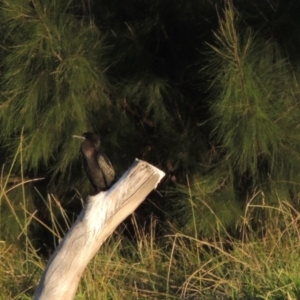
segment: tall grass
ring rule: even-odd
[[[168,223],[169,234],[157,235],[159,223],[154,218],[148,228],[139,226],[133,214],[131,218],[134,229],[134,238],[129,238],[118,229],[102,247],[85,271],[76,296],[76,300],[87,299],[224,299],[300,299],[300,239],[299,222],[300,214],[285,200],[280,198],[279,205],[275,207],[249,202],[239,228],[241,232],[239,240],[229,236],[213,236],[206,240],[197,235],[191,236],[186,235]],[[69,226],[70,222],[58,199],[49,194],[45,201],[51,214],[51,227],[37,219],[35,210],[29,204],[26,186],[29,181],[22,177],[19,183],[10,183],[11,169],[6,174],[2,172],[0,199],[1,203],[0,278],[0,299],[31,299],[46,262],[40,258],[31,241],[30,225],[34,220],[53,234],[55,240],[61,239],[61,225],[57,220],[57,212],[64,218],[64,227]],[[262,215],[272,215],[263,225],[263,229],[259,234],[251,230],[250,219],[258,212]],[[15,234],[11,235],[9,229],[14,227]]]

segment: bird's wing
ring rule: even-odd
[[[100,156],[99,154],[98,161],[98,163],[100,167],[103,171],[104,175],[105,173],[108,178],[109,176],[109,180],[113,180],[115,176],[115,172],[110,161],[106,155],[102,152]]]

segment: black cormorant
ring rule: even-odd
[[[100,136],[95,133],[87,132],[79,136],[74,135],[73,137],[84,139],[80,149],[82,156],[84,167],[88,177],[91,183],[97,192],[104,191],[111,187],[115,180],[115,172],[113,167],[110,161],[100,148]]]

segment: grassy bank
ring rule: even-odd
[[[114,234],[103,246],[86,270],[80,284],[76,299],[206,299],[300,299],[300,239],[299,222],[300,214],[284,201],[276,208],[260,205],[247,205],[237,240],[225,235],[221,237],[217,234],[209,239],[203,239],[185,235],[168,223],[170,229],[168,234],[156,236],[157,223],[154,219],[148,228],[142,228],[137,225],[133,215],[132,220],[135,231],[135,239],[131,240],[120,232]],[[20,202],[13,201],[14,191],[3,183],[1,192],[0,289],[0,299],[31,299],[37,283],[45,266],[45,261],[39,257],[31,242],[29,225],[35,218],[35,214],[26,202],[26,192]],[[254,213],[259,210],[260,214],[272,214],[274,218],[269,218],[259,235],[250,230],[248,225]],[[48,202],[54,211],[61,210],[58,200],[49,196]],[[59,229],[53,218],[54,224],[49,230],[59,238]]]

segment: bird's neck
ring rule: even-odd
[[[94,146],[90,141],[86,140],[82,143],[81,148],[81,150],[83,154],[87,157],[92,157],[95,150],[95,147]]]

